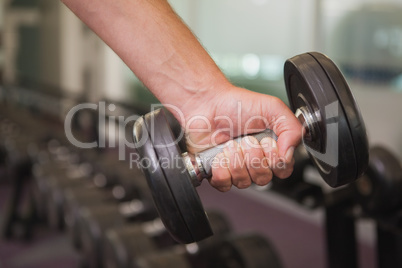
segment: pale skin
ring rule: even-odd
[[[239,188],[247,188],[253,183],[260,185],[267,185],[274,175],[280,178],[289,177],[293,170],[293,150],[301,141],[302,127],[293,114],[283,102],[276,97],[257,93],[232,85],[220,70],[193,34],[172,9],[166,0],[61,0],[104,41],[110,46],[145,85],[163,104],[176,106],[184,116],[179,116],[177,110],[171,109],[185,130],[190,152],[194,153],[201,150],[199,145],[211,146],[215,143],[227,142],[231,137],[269,128],[273,129],[278,137],[277,142],[269,138],[265,138],[259,143],[253,138],[244,138],[238,143],[229,141],[222,154],[217,155],[216,160],[226,159],[225,164],[213,166],[210,184],[220,191],[225,192],[233,185]],[[208,128],[204,120],[190,120],[196,116],[203,116],[209,123],[209,132],[195,130]],[[244,161],[245,165],[236,165],[234,159]],[[237,132],[229,131],[229,127]]]

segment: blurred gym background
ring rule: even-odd
[[[370,144],[382,146],[402,160],[402,2],[398,0],[246,0],[196,0],[169,0],[173,7],[194,32],[218,65],[234,84],[256,91],[277,96],[286,101],[286,94],[283,81],[283,63],[288,58],[307,51],[319,51],[328,55],[342,70],[359,104],[367,127]],[[59,1],[49,0],[3,0],[0,4],[0,98],[9,102],[16,102],[21,106],[32,105],[39,109],[50,109],[52,114],[62,122],[71,106],[70,102],[59,102],[53,107],[31,103],[36,101],[35,94],[97,103],[102,100],[129,108],[138,113],[148,111],[150,104],[158,102],[116,55],[87,27]],[[225,211],[237,231],[258,231],[270,239],[275,246],[284,268],[327,267],[327,254],[325,248],[324,212],[322,208],[307,209],[279,194],[251,189],[240,191],[233,189],[228,194],[221,194],[204,184],[198,191],[206,207]],[[30,241],[0,239],[0,267],[76,267],[80,266],[82,255],[71,246],[64,232],[50,231],[42,227]],[[360,247],[358,251],[360,267],[376,267],[376,244],[375,223],[371,218],[358,221],[357,235]],[[0,191],[1,221],[5,218],[7,201],[11,191],[6,183]],[[311,170],[311,178],[317,176]]]

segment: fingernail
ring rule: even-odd
[[[291,146],[293,147],[288,148],[287,153],[286,151],[285,158],[286,162],[290,162],[292,158],[294,153],[295,147]]]
[[[231,188],[231,186],[227,186],[229,187],[221,187],[220,186],[219,191],[224,192],[226,192],[230,190]]]
[[[243,189],[247,188],[252,184],[249,182],[240,182],[235,186],[239,189]]]
[[[260,185],[258,186],[263,186],[267,184],[269,181],[269,177],[267,176],[260,176],[255,180],[255,184]]]

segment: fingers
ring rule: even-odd
[[[251,184],[251,180],[247,168],[245,168],[245,161],[243,155],[242,149],[236,141],[229,141],[224,148],[222,153],[218,154],[215,158],[212,167],[212,172],[213,176],[210,181],[211,185],[220,191],[224,192],[230,190],[232,184],[238,188],[241,189],[249,187]]]
[[[243,156],[243,151],[239,144],[235,141],[229,141],[226,147],[222,150],[229,163],[228,168],[232,179],[231,180],[233,185],[240,189],[246,188],[251,185],[251,181],[250,176],[248,171],[245,167],[245,160]]]
[[[283,157],[279,156],[279,151],[277,143],[274,139],[268,137],[263,139],[262,139],[260,143],[264,154],[268,162],[268,164],[272,171],[275,176],[283,179],[289,177],[293,171],[293,162],[294,164],[293,155],[294,150],[292,146],[287,156]]]
[[[267,184],[271,181],[272,177],[272,172],[269,166],[268,162],[260,145],[260,144],[256,138],[252,136],[249,136],[242,139],[241,143],[241,147],[244,155],[246,155],[248,161],[244,161],[251,179],[254,183],[258,185],[263,186]]]
[[[213,162],[212,167],[212,172],[213,176],[210,180],[210,183],[213,187],[222,192],[225,192],[230,190],[232,185],[231,174],[228,167],[229,163],[224,153],[219,153],[221,154],[216,155]]]
[[[261,111],[265,118],[274,118],[270,121],[270,125],[278,137],[277,142],[271,138],[265,138],[259,142],[253,137],[249,136],[244,138],[238,143],[231,141],[218,158],[218,162],[224,160],[227,165],[219,164],[212,167],[212,172],[213,176],[210,181],[212,186],[216,187],[219,191],[228,191],[232,184],[238,188],[246,188],[253,183],[263,186],[269,183],[274,175],[279,178],[286,178],[290,176],[293,171],[294,160],[293,157],[294,150],[300,142],[302,137],[302,126],[292,112],[280,99],[272,97],[260,96],[262,98],[268,98],[267,105],[263,105]]]
[[[284,162],[290,163],[292,161],[294,149],[301,142],[302,136],[302,125],[294,115],[290,109],[280,100],[274,97],[273,100],[270,104],[273,111],[274,110],[277,115],[277,119],[273,124],[273,129],[278,137],[277,143],[278,147],[278,152],[279,156],[283,158]]]
[[[278,151],[278,147],[277,143],[274,139],[267,137],[258,142],[255,137],[249,136],[244,138],[238,143],[235,141],[228,142],[223,151],[215,157],[212,167],[212,172],[213,176],[210,180],[210,184],[221,192],[229,191],[233,185],[240,189],[247,188],[253,183],[262,186],[267,185],[272,179],[273,175],[279,178],[286,178],[290,176],[293,171],[294,160],[293,157],[293,148],[286,157],[280,157]]]

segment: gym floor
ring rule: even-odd
[[[243,192],[235,189],[223,194],[211,188],[207,183],[197,188],[205,208],[216,209],[226,213],[233,225],[234,230],[240,232],[257,232],[261,233],[271,240],[276,248],[285,268],[326,268],[325,257],[325,234],[323,228],[309,220],[309,212],[300,207],[300,214],[307,214],[304,218],[289,212],[280,202],[286,204],[287,200],[272,198],[273,202],[265,202],[249,196],[254,194],[249,190]],[[33,241],[27,242],[19,240],[0,240],[0,268],[40,268],[53,267],[64,268],[79,267],[81,257],[74,251],[66,234],[56,232],[36,227]],[[373,249],[362,243],[359,248],[360,258],[360,268],[375,268],[375,254]],[[8,185],[0,185],[0,212],[4,212],[9,189]],[[293,205],[297,210],[297,204]],[[263,193],[269,195],[272,193]]]

